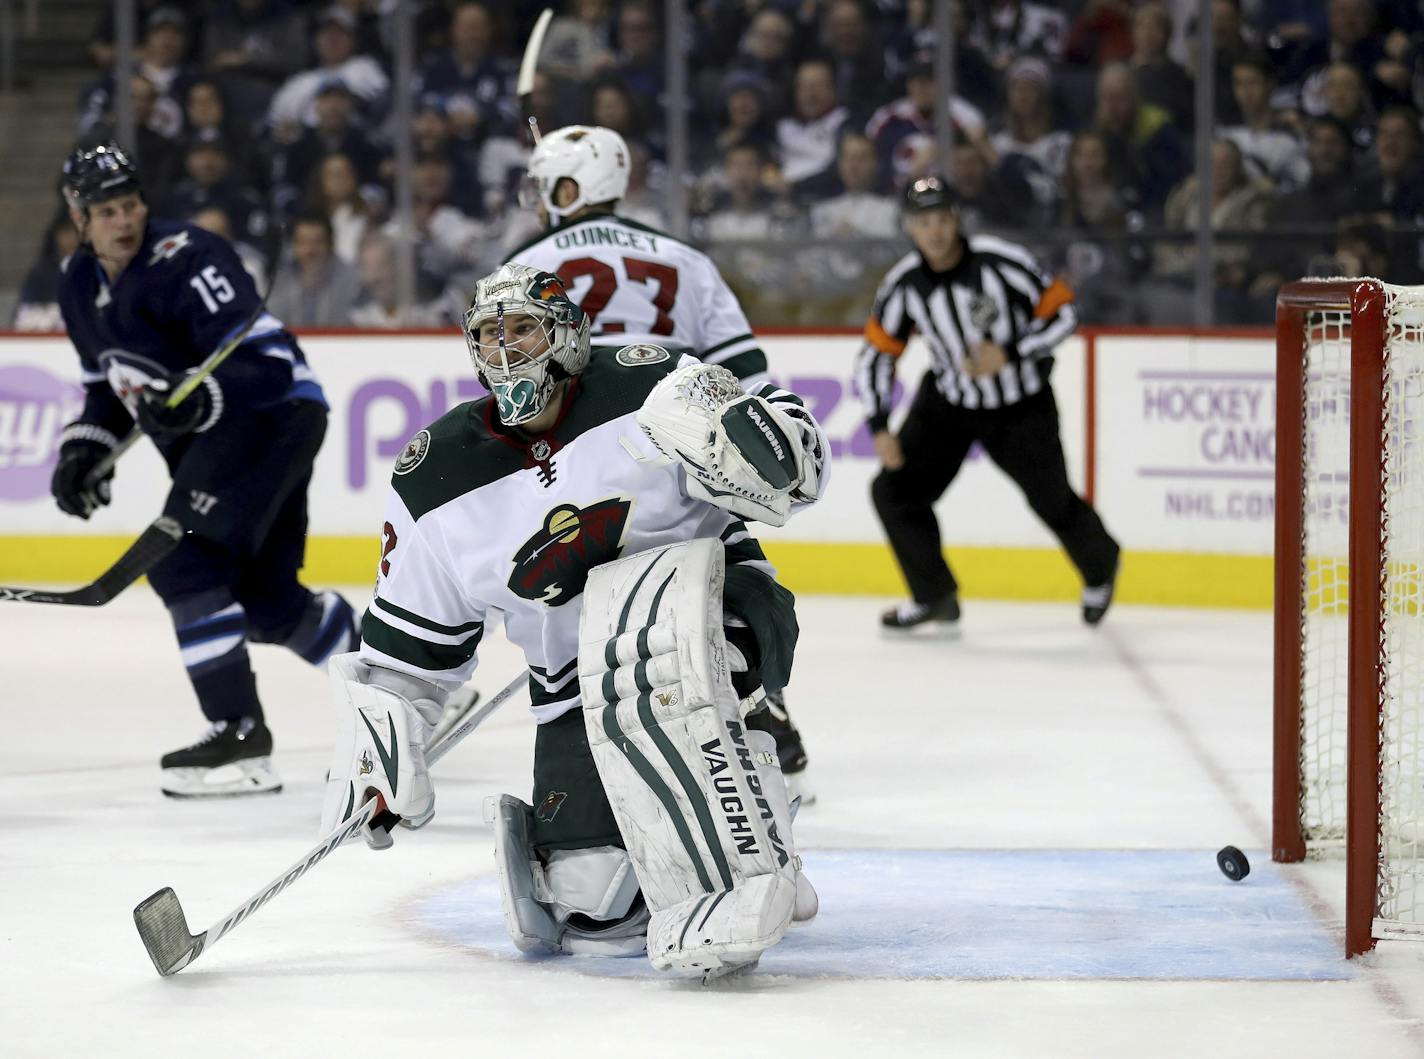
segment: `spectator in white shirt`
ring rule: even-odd
[[[811,233],[817,239],[858,237],[875,238],[895,238],[900,232],[900,210],[896,199],[876,190],[878,158],[873,142],[861,133],[847,133],[841,138],[838,155],[837,171],[844,190],[838,196],[813,204],[810,210]]]
[[[380,63],[371,56],[356,54],[357,26],[355,16],[345,7],[334,5],[324,10],[317,18],[314,41],[318,65],[290,77],[274,97],[268,116],[275,137],[282,142],[290,142],[296,138],[303,126],[316,126],[315,99],[323,84],[338,78],[362,106],[368,116],[380,110],[389,88],[389,78]]]
[[[850,112],[837,101],[832,65],[824,60],[813,59],[801,62],[796,71],[793,93],[793,113],[777,122],[777,140],[784,178],[797,194],[809,198],[823,198],[833,187],[837,142]]]
[[[1292,191],[1304,185],[1309,180],[1310,170],[1303,143],[1286,127],[1271,104],[1272,91],[1275,85],[1274,72],[1264,56],[1247,52],[1233,62],[1232,78],[1233,92],[1242,116],[1242,124],[1224,129],[1222,134],[1237,145],[1250,176],[1267,180],[1279,191]]]

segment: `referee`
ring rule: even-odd
[[[955,194],[945,180],[932,175],[909,184],[903,202],[904,226],[916,247],[882,279],[855,369],[882,470],[871,485],[874,504],[914,599],[881,615],[884,630],[956,632],[960,613],[956,581],[944,558],[933,505],[948,488],[976,440],[1021,489],[1032,509],[1057,537],[1083,578],[1082,617],[1091,626],[1101,621],[1110,605],[1120,550],[1094,510],[1069,485],[1059,433],[1058,412],[1049,381],[1055,346],[1077,326],[1069,288],[1045,274],[1025,249],[995,237],[962,235]],[[896,364],[913,332],[922,335],[933,359],[897,436],[887,428]]]

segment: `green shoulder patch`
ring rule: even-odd
[[[397,458],[393,470],[394,475],[401,475],[408,474],[416,468],[424,458],[429,449],[431,438],[429,430],[422,429],[410,440]]]
[[[633,344],[618,350],[615,356],[617,362],[626,367],[635,367],[640,365],[658,363],[669,359],[671,355],[668,350],[658,345],[646,344]]]

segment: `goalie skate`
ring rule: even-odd
[[[166,796],[179,798],[229,797],[281,791],[281,781],[271,767],[270,758],[273,742],[270,732],[260,719],[243,718],[236,721],[214,722],[196,743],[165,755],[161,760],[162,776],[161,789]]]

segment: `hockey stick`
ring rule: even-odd
[[[377,797],[364,801],[352,817],[344,821],[322,838],[312,849],[266,886],[199,935],[191,935],[180,901],[171,887],[165,887],[140,903],[134,910],[134,921],[141,939],[160,976],[169,976],[187,966],[336,849],[366,828],[380,810]],[[431,767],[527,683],[528,673],[525,669],[489,701],[427,750],[427,764]]]
[[[6,601],[90,606],[100,606],[106,604],[165,557],[179,544],[186,532],[174,519],[164,516],[152,522],[113,565],[91,584],[75,590],[58,592],[0,586],[0,602]]]
[[[552,8],[545,8],[537,18],[522,56],[516,83],[516,95],[529,127],[533,142],[537,144],[542,137],[535,117],[531,112],[531,99],[538,62],[538,57],[553,14]]]

